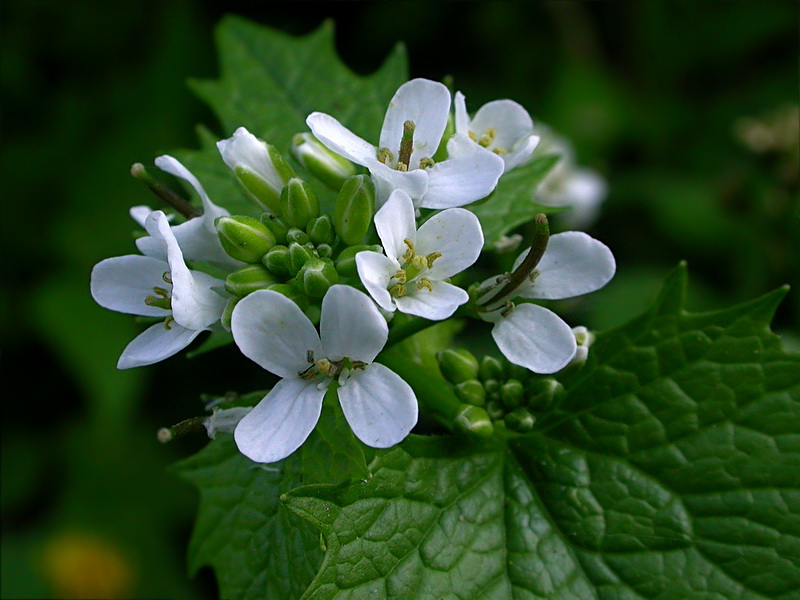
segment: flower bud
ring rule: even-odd
[[[319,216],[320,207],[318,198],[311,187],[306,183],[300,179],[295,177],[290,180],[281,193],[280,199],[282,208],[282,214],[286,222],[291,226],[304,229],[310,220]]]
[[[503,403],[507,408],[515,408],[519,405],[524,395],[524,388],[521,382],[515,379],[508,379],[500,388],[500,396]]]
[[[491,379],[498,380],[506,379],[505,378],[501,361],[494,357],[486,355],[481,360],[479,371],[479,378],[484,382]]]
[[[474,355],[468,350],[463,348],[457,349],[446,349],[438,352],[436,356],[441,371],[446,380],[453,384],[457,384],[470,379],[476,379],[478,372],[478,362]]]
[[[287,232],[287,244],[296,243],[302,245],[306,245],[310,243],[310,238],[308,234],[303,230],[295,227],[291,227]]]
[[[341,156],[331,151],[317,140],[311,133],[302,133],[294,135],[290,151],[299,163],[333,190],[338,191],[346,179],[356,174],[355,165]]]
[[[479,437],[484,438],[491,436],[494,430],[494,428],[487,412],[482,408],[467,404],[463,404],[453,420],[454,427],[458,431]]]
[[[308,318],[314,326],[318,326],[321,318],[321,307],[316,304],[310,304],[303,312]]]
[[[565,392],[563,385],[558,381],[551,377],[545,377],[532,380],[529,384],[526,405],[533,410],[541,412],[549,409],[564,396]]]
[[[486,401],[486,394],[485,389],[482,383],[475,379],[469,379],[455,385],[455,392],[457,397],[463,402],[477,406],[483,406]]]
[[[487,398],[494,400],[499,400],[500,396],[500,382],[495,379],[489,379],[483,382],[485,390],[487,394]]]
[[[241,298],[237,296],[232,296],[234,297],[229,298],[221,316],[221,325],[225,331],[230,332],[231,330],[231,320],[233,311]]]
[[[340,275],[344,277],[354,277],[357,273],[357,268],[355,260],[355,256],[360,252],[366,251],[381,252],[383,247],[379,245],[355,245],[346,248],[340,252],[336,260],[336,268]]]
[[[216,229],[222,246],[226,253],[234,259],[249,263],[258,263],[265,253],[275,245],[276,241],[272,232],[258,219],[248,216],[237,215],[220,217],[215,222]]]
[[[520,407],[506,414],[504,418],[504,422],[507,428],[520,433],[525,433],[531,431],[536,419],[527,409]]]
[[[316,249],[317,255],[321,258],[331,258],[333,251],[332,247],[328,244],[323,243],[316,245]]]
[[[276,214],[280,214],[280,194],[282,189],[294,175],[293,170],[274,147],[258,139],[241,126],[231,138],[217,142],[217,146],[224,161],[233,171],[248,196],[263,209],[267,209]]]
[[[335,237],[332,218],[329,214],[324,214],[308,222],[306,229],[307,233],[314,244],[326,244],[330,245],[334,243]]]
[[[341,188],[336,200],[333,215],[333,221],[336,233],[343,242],[348,245],[355,245],[360,243],[366,234],[372,222],[374,211],[375,188],[370,177],[366,175],[357,175],[348,179]]]
[[[311,250],[307,246],[294,242],[289,245],[289,272],[293,275],[297,275],[301,269],[310,258],[314,257]]]
[[[243,297],[259,289],[265,289],[278,282],[274,274],[269,271],[262,264],[250,264],[231,273],[226,277],[225,284],[225,289],[230,293],[239,297]]]
[[[287,241],[286,237],[289,227],[282,219],[271,213],[264,213],[261,217],[261,222],[272,232],[275,237],[277,245],[278,244],[286,245]]]
[[[517,365],[506,360],[504,360],[504,369],[507,379],[516,379],[522,381],[526,380],[530,377],[532,373],[524,367]]]
[[[304,293],[311,298],[322,298],[331,286],[338,282],[338,273],[335,268],[333,262],[329,259],[325,260],[313,257],[306,261],[298,275],[298,280],[302,280]]]
[[[279,283],[271,286],[267,289],[280,293],[296,303],[303,312],[309,308],[309,302],[308,298],[297,286],[290,283]]]
[[[290,260],[290,256],[288,247],[283,245],[276,245],[267,252],[262,259],[262,263],[269,271],[278,276],[287,277],[291,275]]]
[[[576,339],[577,349],[575,354],[569,365],[581,365],[586,362],[589,353],[589,349],[595,338],[595,336],[592,332],[588,331],[586,327],[582,326],[572,327],[572,331]]]
[[[486,403],[486,409],[487,413],[492,421],[497,421],[503,418],[505,414],[505,409],[499,401],[493,400]]]

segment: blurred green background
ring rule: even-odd
[[[262,370],[228,348],[191,360],[181,355],[153,367],[123,372],[115,370],[116,358],[138,329],[129,317],[98,308],[88,295],[91,266],[105,258],[134,252],[128,207],[156,201],[128,175],[130,165],[179,147],[195,146],[194,125],[204,122],[223,137],[213,116],[188,90],[185,79],[218,76],[212,28],[226,12],[237,14],[295,35],[310,32],[326,18],[335,19],[340,56],[359,74],[374,71],[397,40],[407,43],[412,75],[438,79],[451,74],[473,110],[488,100],[509,97],[573,141],[579,164],[598,170],[609,182],[609,194],[600,218],[588,231],[611,247],[618,261],[618,276],[603,290],[569,308],[569,321],[603,329],[620,324],[649,303],[663,276],[681,260],[688,260],[691,278],[689,307],[698,311],[732,305],[787,283],[796,286],[780,309],[774,326],[795,349],[800,328],[797,112],[797,2],[427,2],[250,3],[5,1],[0,9],[2,85],[2,363],[4,387],[2,429],[2,597],[214,597],[217,591],[211,572],[188,579],[184,558],[197,501],[194,491],[167,471],[169,465],[203,446],[200,436],[159,446],[155,430],[202,412],[199,394],[258,388]]]

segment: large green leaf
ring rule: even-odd
[[[800,357],[785,353],[768,324],[784,289],[747,304],[716,313],[691,314],[684,311],[685,268],[671,274],[654,308],[624,327],[598,337],[587,366],[564,382],[568,393],[556,411],[539,421],[532,435],[476,447],[456,438],[410,438],[401,446],[376,454],[371,481],[339,486],[317,485],[298,488],[285,496],[289,507],[318,527],[326,539],[328,548],[322,568],[304,597],[313,599],[398,598],[601,598],[605,599],[636,598],[797,598],[800,563]]]

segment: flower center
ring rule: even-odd
[[[407,285],[415,282],[417,290],[427,289],[429,291],[433,291],[433,287],[431,281],[426,277],[420,276],[426,271],[432,267],[436,259],[443,255],[437,251],[424,256],[416,253],[414,245],[412,241],[407,238],[403,240],[407,247],[406,251],[402,257],[403,263],[401,269],[394,274],[390,281],[389,293],[394,297],[401,297],[407,293]]]
[[[401,138],[397,161],[393,167],[394,155],[388,148],[381,148],[377,150],[376,157],[378,161],[391,167],[399,171],[406,172],[410,170],[411,158],[414,148],[413,139],[415,128],[415,123],[407,119],[403,125],[403,133]],[[422,157],[419,162],[419,168],[426,169],[432,167],[435,163],[431,157]]]
[[[363,370],[367,367],[367,363],[345,357],[339,360],[331,360],[327,358],[314,359],[314,351],[309,350],[307,353],[307,361],[311,364],[308,368],[298,373],[300,378],[306,380],[311,380],[317,377],[327,378],[332,380],[336,379],[342,383],[347,380],[354,370]]]
[[[471,130],[467,133],[471,139],[482,147],[490,150],[499,155],[507,154],[507,149],[500,146],[494,146],[497,135],[497,130],[492,127],[488,127],[480,136]]]

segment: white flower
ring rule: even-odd
[[[333,285],[322,300],[319,335],[311,322],[294,302],[275,291],[261,290],[248,295],[237,304],[232,317],[232,333],[239,348],[247,357],[282,379],[237,426],[234,437],[241,452],[256,462],[275,462],[291,454],[302,444],[314,428],[319,418],[327,386],[334,380],[338,381],[338,398],[345,416],[355,435],[367,445],[380,448],[392,446],[404,439],[416,423],[418,411],[416,398],[409,385],[390,369],[373,361],[388,339],[388,325],[368,296],[349,286]]]
[[[569,228],[584,229],[592,225],[597,218],[600,207],[607,194],[607,184],[600,174],[591,169],[578,166],[575,161],[574,150],[565,137],[549,132],[542,136],[544,141],[538,149],[536,154],[560,154],[560,159],[540,183],[534,194],[534,201],[547,206],[569,206],[569,210],[555,217]]]
[[[588,357],[590,347],[594,341],[595,337],[594,333],[590,332],[586,327],[582,326],[572,327],[573,336],[575,336],[577,348],[571,364],[580,364],[585,363]]]
[[[454,147],[456,157],[462,152],[474,152],[487,151],[497,154],[504,162],[504,168],[506,172],[522,164],[531,156],[539,142],[539,136],[533,134],[533,122],[527,111],[519,104],[511,100],[496,100],[483,105],[470,121],[466,108],[465,97],[460,91],[455,94],[455,125],[456,133],[467,138],[471,144]]]
[[[413,202],[403,190],[395,190],[374,217],[376,229],[384,249],[385,255],[373,252],[362,252],[356,255],[357,269],[362,282],[377,304],[386,311],[398,310],[432,320],[441,320],[450,317],[459,306],[467,302],[470,297],[463,289],[444,281],[470,266],[477,260],[483,245],[483,237],[480,224],[476,216],[466,209],[451,208],[434,215],[417,230]]]
[[[201,272],[189,270],[185,263],[182,252],[163,212],[154,210],[146,219],[145,226],[154,245],[159,245],[152,251],[162,257],[133,255],[110,258],[102,261],[93,268],[91,279],[91,293],[96,302],[106,308],[120,312],[143,316],[164,318],[164,321],[151,326],[132,341],[121,354],[117,367],[123,369],[152,364],[172,356],[190,344],[199,334],[219,321],[227,300],[213,289],[224,289],[224,282]]]
[[[535,269],[523,284],[502,296],[494,298],[495,288],[485,294],[490,300],[478,299],[485,304],[486,311],[481,315],[486,321],[495,322],[492,335],[500,350],[512,363],[523,366],[537,373],[553,373],[559,371],[572,361],[577,349],[575,333],[562,319],[549,309],[530,303],[510,304],[513,298],[552,300],[563,299],[585,294],[601,288],[613,277],[616,268],[613,254],[606,246],[583,232],[565,232],[551,236],[547,248]],[[526,249],[513,265],[516,270],[530,251]]]
[[[434,164],[433,157],[439,147],[447,124],[451,100],[449,89],[440,83],[424,79],[414,79],[402,85],[395,94],[386,112],[377,148],[348,130],[336,119],[324,113],[314,112],[307,119],[307,123],[314,135],[331,150],[370,171],[376,187],[376,200],[380,206],[394,189],[402,189],[413,199],[416,207],[438,209],[459,206],[484,198],[494,189],[503,171],[503,160],[490,153],[463,152],[463,148],[472,143],[465,136],[455,135],[447,143],[448,152],[455,157]]]
[[[176,159],[167,155],[155,159],[155,164],[162,170],[186,181],[195,189],[203,204],[203,214],[173,227],[172,230],[186,260],[205,262],[215,265],[227,270],[231,270],[241,267],[243,263],[232,258],[223,250],[215,228],[215,220],[222,216],[229,216],[229,212],[213,203],[196,177]],[[164,257],[162,245],[160,241],[151,237],[143,237],[136,240],[137,248],[147,256]],[[136,218],[141,216],[141,208],[131,215]]]

